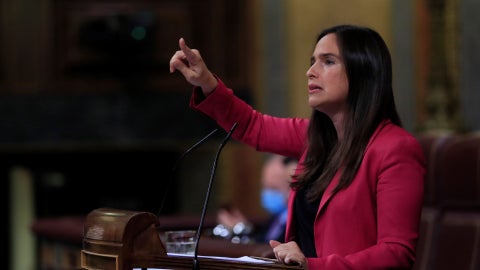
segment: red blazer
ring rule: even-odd
[[[410,269],[415,261],[415,253],[423,198],[425,163],[422,149],[415,137],[389,121],[384,121],[378,127],[369,142],[361,165],[355,178],[349,187],[332,195],[331,191],[339,181],[338,175],[334,177],[323,196],[314,223],[314,233],[317,258],[308,258],[309,269]],[[260,151],[271,152],[300,159],[300,164],[304,158],[308,120],[299,118],[279,118],[261,114],[243,101],[235,97],[232,90],[227,88],[220,79],[216,90],[205,98],[199,89],[195,89],[190,102],[190,106],[215,119],[220,126],[228,131],[236,121],[238,125],[232,137],[253,147]],[[294,203],[295,191],[291,191],[289,199],[289,214],[287,224],[286,241],[295,241]],[[302,169],[300,165],[296,172]]]

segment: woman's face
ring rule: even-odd
[[[335,34],[328,34],[322,38],[317,43],[311,58],[311,67],[307,70],[308,84],[308,100],[309,106],[328,115],[333,119],[343,116],[346,111],[346,103],[349,85],[342,56],[340,54]]]

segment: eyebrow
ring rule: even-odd
[[[334,57],[340,59],[341,59],[340,55],[338,55],[331,53],[323,53],[318,56],[323,57],[325,58],[328,57]]]
[[[342,58],[338,55],[331,53],[322,53],[317,56],[320,58],[325,58],[332,57],[336,58],[340,60],[342,60]],[[317,58],[315,56],[311,56],[310,60],[313,61]]]

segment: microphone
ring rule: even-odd
[[[164,192],[163,197],[157,216],[160,216],[161,212],[162,212],[167,195],[167,192],[170,190],[173,179],[174,173],[177,169],[180,163],[186,156],[205,142],[209,138],[218,131],[218,128],[213,130],[192,146],[185,151],[175,162],[171,172],[170,178],[167,184],[167,186]]]
[[[215,157],[213,164],[209,182],[203,207],[200,221],[196,236],[196,240],[194,253],[193,270],[197,270],[200,269],[198,258],[198,249],[201,232],[202,232],[208,204],[209,199],[214,177],[215,175],[217,164],[219,157],[221,151],[231,136],[233,132],[236,128],[239,122],[235,122],[221,143]]]

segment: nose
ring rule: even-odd
[[[307,69],[306,74],[307,78],[314,78],[315,76],[314,69],[313,71],[314,64],[312,65]]]

